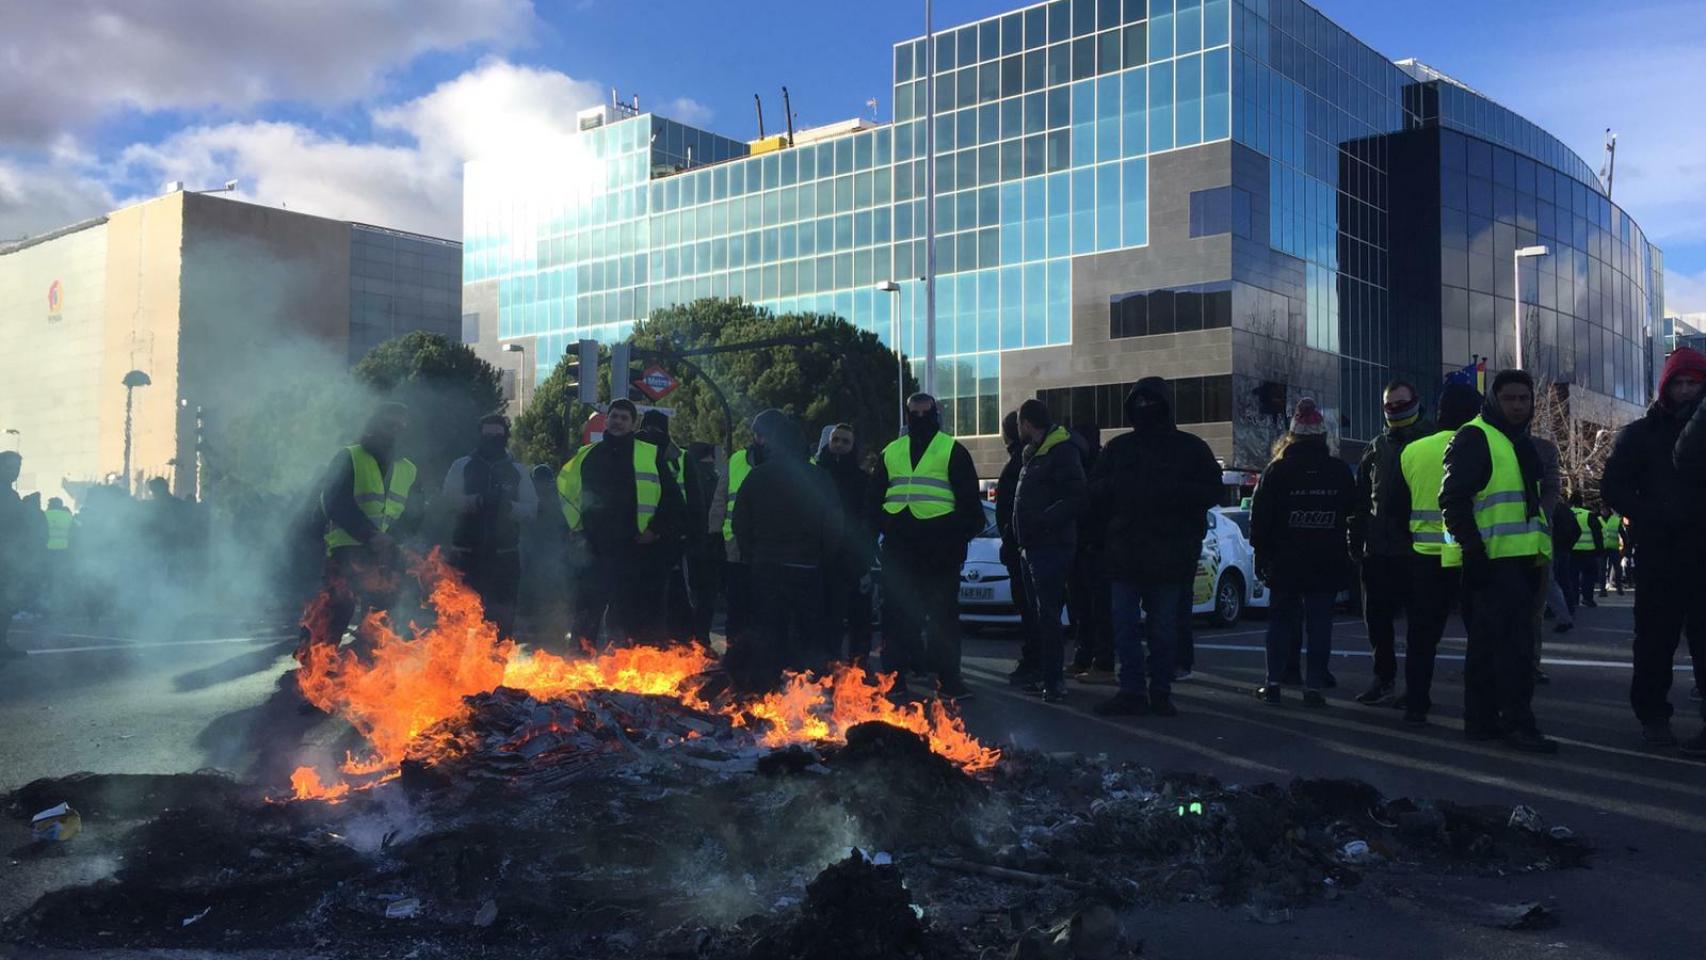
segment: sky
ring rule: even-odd
[[[456,238],[460,236],[461,166],[468,159],[522,148],[571,129],[574,111],[609,99],[612,86],[647,109],[742,139],[756,135],[753,94],[762,96],[769,128],[782,125],[781,86],[788,86],[798,127],[871,114],[866,100],[877,98],[880,119],[889,118],[891,45],[923,32],[923,1],[638,0],[0,0],[0,240],[40,233],[157,193],[166,180],[206,189],[236,178],[244,200]],[[1599,168],[1605,127],[1619,134],[1614,197],[1665,251],[1667,312],[1706,319],[1706,41],[1706,0],[1319,0],[1316,7],[1389,58],[1417,57],[1542,125]],[[935,0],[936,24],[945,27],[1013,9],[1018,0]]]

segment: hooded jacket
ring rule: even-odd
[[[827,472],[810,464],[803,439],[791,422],[774,425],[767,435],[765,459],[749,473],[736,499],[732,522],[743,563],[821,568],[836,558],[842,531],[841,515],[835,487]]]
[[[1048,547],[1072,547],[1076,541],[1077,521],[1087,499],[1087,490],[1079,446],[1072,441],[1064,427],[1052,427],[1040,442],[1027,444],[1022,453],[1022,464],[1015,489],[1012,524],[1018,545],[1026,550]]]
[[[1331,454],[1323,434],[1294,439],[1279,457],[1267,466],[1253,495],[1250,516],[1252,546],[1255,551],[1258,573],[1275,591],[1308,593],[1335,592],[1349,585],[1351,568],[1345,542],[1350,511],[1357,505],[1357,487],[1348,464]]]
[[[874,542],[862,514],[869,474],[859,466],[861,453],[856,441],[850,452],[839,455],[830,452],[828,448],[829,433],[834,430],[831,426],[821,437],[816,456],[818,468],[828,477],[835,491],[841,529],[834,562],[844,570],[856,571],[861,575],[871,566]]]
[[[1090,477],[1091,509],[1102,519],[1105,535],[1104,568],[1109,578],[1144,585],[1183,584],[1192,581],[1199,561],[1210,508],[1218,503],[1222,494],[1220,467],[1205,441],[1176,427],[1164,379],[1153,377],[1137,381],[1123,404],[1131,430],[1112,439],[1103,448]],[[1150,418],[1141,417],[1136,400],[1145,395],[1158,402]]]
[[[1009,552],[1017,549],[1017,542],[1012,523],[1014,506],[1014,499],[1020,471],[1024,464],[1023,460],[1024,442],[1014,441],[1006,446],[1009,456],[997,481],[995,495],[995,515],[996,525],[1002,542],[1003,562],[1007,562]]]
[[[1706,489],[1706,427],[1697,404],[1676,410],[1665,402],[1666,388],[1673,377],[1684,371],[1706,376],[1706,355],[1686,347],[1673,351],[1662,369],[1658,395],[1643,417],[1622,427],[1606,462],[1600,484],[1601,499],[1628,521],[1638,549],[1655,558],[1699,553],[1699,537],[1706,532],[1706,514],[1701,510]]]
[[[1408,503],[1401,510],[1394,500],[1395,491],[1403,485],[1400,459],[1403,448],[1413,440],[1428,436],[1436,431],[1432,422],[1418,418],[1414,423],[1382,432],[1364,449],[1356,475],[1356,503],[1349,522],[1349,540],[1353,556],[1408,557],[1411,552]]]
[[[1474,500],[1492,477],[1492,459],[1486,436],[1478,429],[1465,427],[1458,430],[1446,449],[1440,503],[1442,518],[1448,532],[1462,547],[1466,556],[1485,553],[1485,546],[1475,517]],[[1543,479],[1540,458],[1529,438],[1527,425],[1515,426],[1506,420],[1495,397],[1488,396],[1479,415],[1489,425],[1498,430],[1512,442],[1522,476],[1527,515],[1543,517],[1538,488]]]

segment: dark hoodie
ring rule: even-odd
[[[731,521],[742,562],[821,568],[836,557],[842,527],[835,488],[827,473],[810,465],[804,440],[792,421],[782,420],[767,428],[764,460],[752,469],[741,488]]]
[[[1166,381],[1153,377],[1138,381],[1125,400],[1125,413],[1133,429],[1110,440],[1100,453],[1090,479],[1092,511],[1104,520],[1105,539],[1104,564],[1109,578],[1146,586],[1189,583],[1195,575],[1207,526],[1207,511],[1219,502],[1222,492],[1220,467],[1204,440],[1175,426]],[[1144,394],[1160,402],[1148,418],[1140,418],[1136,400]]]
[[[1451,536],[1463,547],[1466,554],[1484,552],[1485,546],[1474,516],[1474,500],[1492,477],[1492,460],[1486,437],[1480,430],[1464,428],[1457,431],[1446,449],[1440,503],[1443,521]],[[1528,424],[1514,425],[1506,421],[1495,395],[1488,394],[1479,417],[1511,441],[1522,474],[1526,516],[1545,518],[1541,509],[1539,490],[1543,472],[1538,454],[1528,435]]]
[[[864,571],[869,568],[875,541],[863,519],[863,500],[868,482],[868,474],[860,465],[861,451],[856,441],[850,452],[838,455],[829,451],[827,437],[817,451],[817,465],[829,478],[835,490],[840,508],[841,537],[836,552],[836,563],[844,570]]]
[[[591,553],[597,559],[638,556],[643,545],[636,542],[638,536],[634,471],[634,446],[637,436],[631,433],[619,437],[605,436],[586,455],[582,463],[582,531]],[[661,447],[655,464],[662,488],[659,504],[647,529],[658,537],[651,547],[662,547],[664,552],[673,551],[686,528],[685,501],[672,474],[667,468]]]
[[[1663,562],[1680,554],[1698,554],[1701,535],[1706,533],[1706,442],[1706,424],[1697,404],[1675,410],[1663,399],[1671,378],[1685,371],[1706,377],[1706,355],[1684,346],[1670,354],[1661,372],[1658,396],[1642,418],[1624,426],[1619,432],[1603,471],[1600,486],[1601,499],[1629,521],[1631,532],[1644,556]]]

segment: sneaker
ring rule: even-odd
[[[1255,697],[1269,704],[1277,704],[1281,702],[1282,686],[1270,683],[1258,688],[1254,691]]]
[[[1678,741],[1668,721],[1659,721],[1643,725],[1642,740],[1645,745],[1659,747],[1672,747],[1678,745]]]
[[[1174,682],[1180,682],[1190,679],[1193,675],[1193,670],[1188,669],[1181,669],[1176,671],[1174,677]]]
[[[1160,717],[1173,717],[1178,715],[1178,710],[1173,704],[1169,693],[1151,693],[1149,697],[1149,709],[1151,714]]]
[[[1706,758],[1706,729],[1703,729],[1699,734],[1679,744],[1678,749],[1681,754],[1693,758]]]
[[[964,702],[974,698],[974,692],[962,681],[940,682],[937,692],[938,699],[955,702]]]
[[[1536,685],[1549,685],[1550,681],[1550,676],[1540,669],[1535,669],[1533,673],[1533,683]]]
[[[1053,688],[1042,691],[1042,702],[1049,704],[1057,704],[1064,703],[1067,699],[1067,694],[1064,688]]]
[[[1092,668],[1079,675],[1077,681],[1089,685],[1113,685],[1118,683],[1117,674],[1111,669]]]
[[[1541,754],[1554,754],[1558,752],[1558,742],[1546,736],[1537,729],[1513,730],[1505,739],[1506,744],[1520,751]]]
[[[1045,693],[1048,688],[1040,678],[1036,678],[1027,682],[1020,687],[1020,691],[1028,694],[1039,695]]]
[[[1304,706],[1312,708],[1323,708],[1327,706],[1327,701],[1323,693],[1318,690],[1305,690],[1303,696],[1303,702]]]
[[[1573,623],[1558,623],[1553,628],[1553,633],[1562,634],[1570,632],[1573,628]]]
[[[1355,698],[1356,702],[1366,705],[1379,705],[1389,702],[1394,697],[1394,683],[1376,678],[1366,691]]]
[[[1419,725],[1425,725],[1428,721],[1427,713],[1425,711],[1406,709],[1403,716],[1403,720],[1406,724]]]
[[[1122,691],[1100,702],[1092,708],[1094,713],[1101,716],[1142,716],[1150,713],[1150,704],[1147,696],[1140,693],[1129,693]]]

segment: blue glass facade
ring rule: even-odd
[[[1659,259],[1577,156],[1534,125],[1418,63],[1393,64],[1297,0],[1052,0],[1017,10],[893,45],[893,122],[768,152],[654,115],[617,116],[540,155],[469,164],[465,179],[464,301],[496,311],[499,339],[531,339],[541,378],[576,338],[619,339],[653,309],[705,297],[738,297],[776,310],[834,313],[924,356],[925,165],[935,172],[938,390],[958,435],[996,434],[1000,411],[1044,390],[1070,414],[1079,388],[1098,417],[1097,389],[1152,374],[1196,377],[1206,413],[1227,413],[1216,447],[1232,462],[1253,459],[1273,423],[1261,399],[1310,392],[1338,410],[1341,433],[1354,441],[1378,430],[1378,387],[1395,374],[1431,383],[1478,345],[1499,349],[1499,283],[1510,284],[1508,264],[1478,290],[1471,251],[1494,263],[1515,244],[1556,243],[1560,254],[1531,264],[1537,308],[1558,368],[1590,389],[1637,404],[1643,399],[1639,331],[1662,307]],[[1441,251],[1461,247],[1464,277],[1457,280]],[[1023,374],[1002,358],[1026,350]]]

